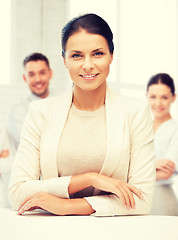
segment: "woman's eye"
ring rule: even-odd
[[[79,54],[74,54],[73,53],[72,58],[78,58],[82,56]]]
[[[96,52],[95,51],[94,56],[99,56],[103,55],[103,52]]]

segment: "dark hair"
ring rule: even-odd
[[[65,53],[66,47],[67,42],[70,36],[77,32],[78,32],[82,29],[86,30],[88,33],[97,34],[103,36],[107,41],[110,53],[113,54],[114,49],[113,38],[113,34],[109,26],[106,21],[99,16],[95,14],[86,14],[84,15],[83,15],[73,19],[70,21],[63,27],[62,32],[62,38],[61,36],[62,42],[62,53],[63,57],[65,57]]]
[[[50,66],[48,58],[44,55],[40,53],[34,52],[36,53],[33,53],[27,56],[23,61],[23,66],[25,67],[28,62],[33,61],[39,61],[40,60],[46,62],[46,63],[49,69],[50,67]]]
[[[171,78],[169,74],[163,73],[159,73],[151,77],[147,85],[147,93],[148,91],[150,86],[154,84],[158,84],[160,83],[164,84],[169,87],[173,96],[175,95],[175,87],[173,79]]]

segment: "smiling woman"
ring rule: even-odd
[[[168,74],[164,73],[160,73],[151,77],[147,85],[147,95],[150,106],[154,117],[153,124],[154,131],[155,135],[154,138],[156,157],[156,178],[157,180],[156,193],[154,201],[153,208],[151,213],[161,215],[178,215],[178,202],[175,194],[172,188],[173,178],[178,170],[178,123],[172,117],[170,113],[170,109],[176,98],[174,82],[172,78]]]
[[[96,14],[85,14],[68,22],[62,32],[62,51],[64,63],[74,84],[72,89],[64,95],[32,103],[26,118],[22,132],[20,145],[16,156],[9,191],[10,200],[13,208],[20,214],[33,209],[40,208],[58,215],[87,215],[104,216],[148,214],[151,208],[155,181],[154,156],[152,122],[148,105],[139,101],[119,96],[107,87],[106,83],[113,57],[114,48],[112,31],[106,21]]]

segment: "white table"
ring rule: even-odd
[[[115,239],[122,240],[178,240],[178,217],[160,216],[133,216],[111,217],[74,216],[56,216],[42,212],[29,212],[21,216],[17,215],[18,214],[10,209],[0,209],[0,240],[44,240],[48,239],[53,240],[62,240],[60,239],[69,240],[86,240],[84,239],[111,240]]]

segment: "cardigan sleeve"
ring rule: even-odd
[[[62,198],[69,198],[68,191],[68,187],[70,183],[70,176],[62,177],[56,177],[49,179],[42,180],[41,177],[40,154],[40,150],[42,138],[43,130],[45,125],[47,110],[46,105],[50,103],[45,101],[41,103],[38,101],[30,104],[29,110],[25,119],[23,128],[22,130],[20,144],[16,154],[13,166],[9,187],[9,198],[11,205],[13,209],[17,210],[21,204],[27,197],[40,191],[49,193]]]
[[[153,139],[152,122],[149,106],[143,109],[140,109],[130,116],[129,117],[130,141],[131,141],[130,154],[130,161],[128,169],[127,182],[135,186],[141,190],[143,194],[144,198],[140,199],[134,195],[136,205],[135,209],[129,210],[122,206],[120,199],[113,194],[107,195],[102,195],[87,197],[85,199],[92,207],[95,211],[94,216],[104,216],[127,215],[132,215],[149,214],[151,209],[156,177],[156,176]]]

